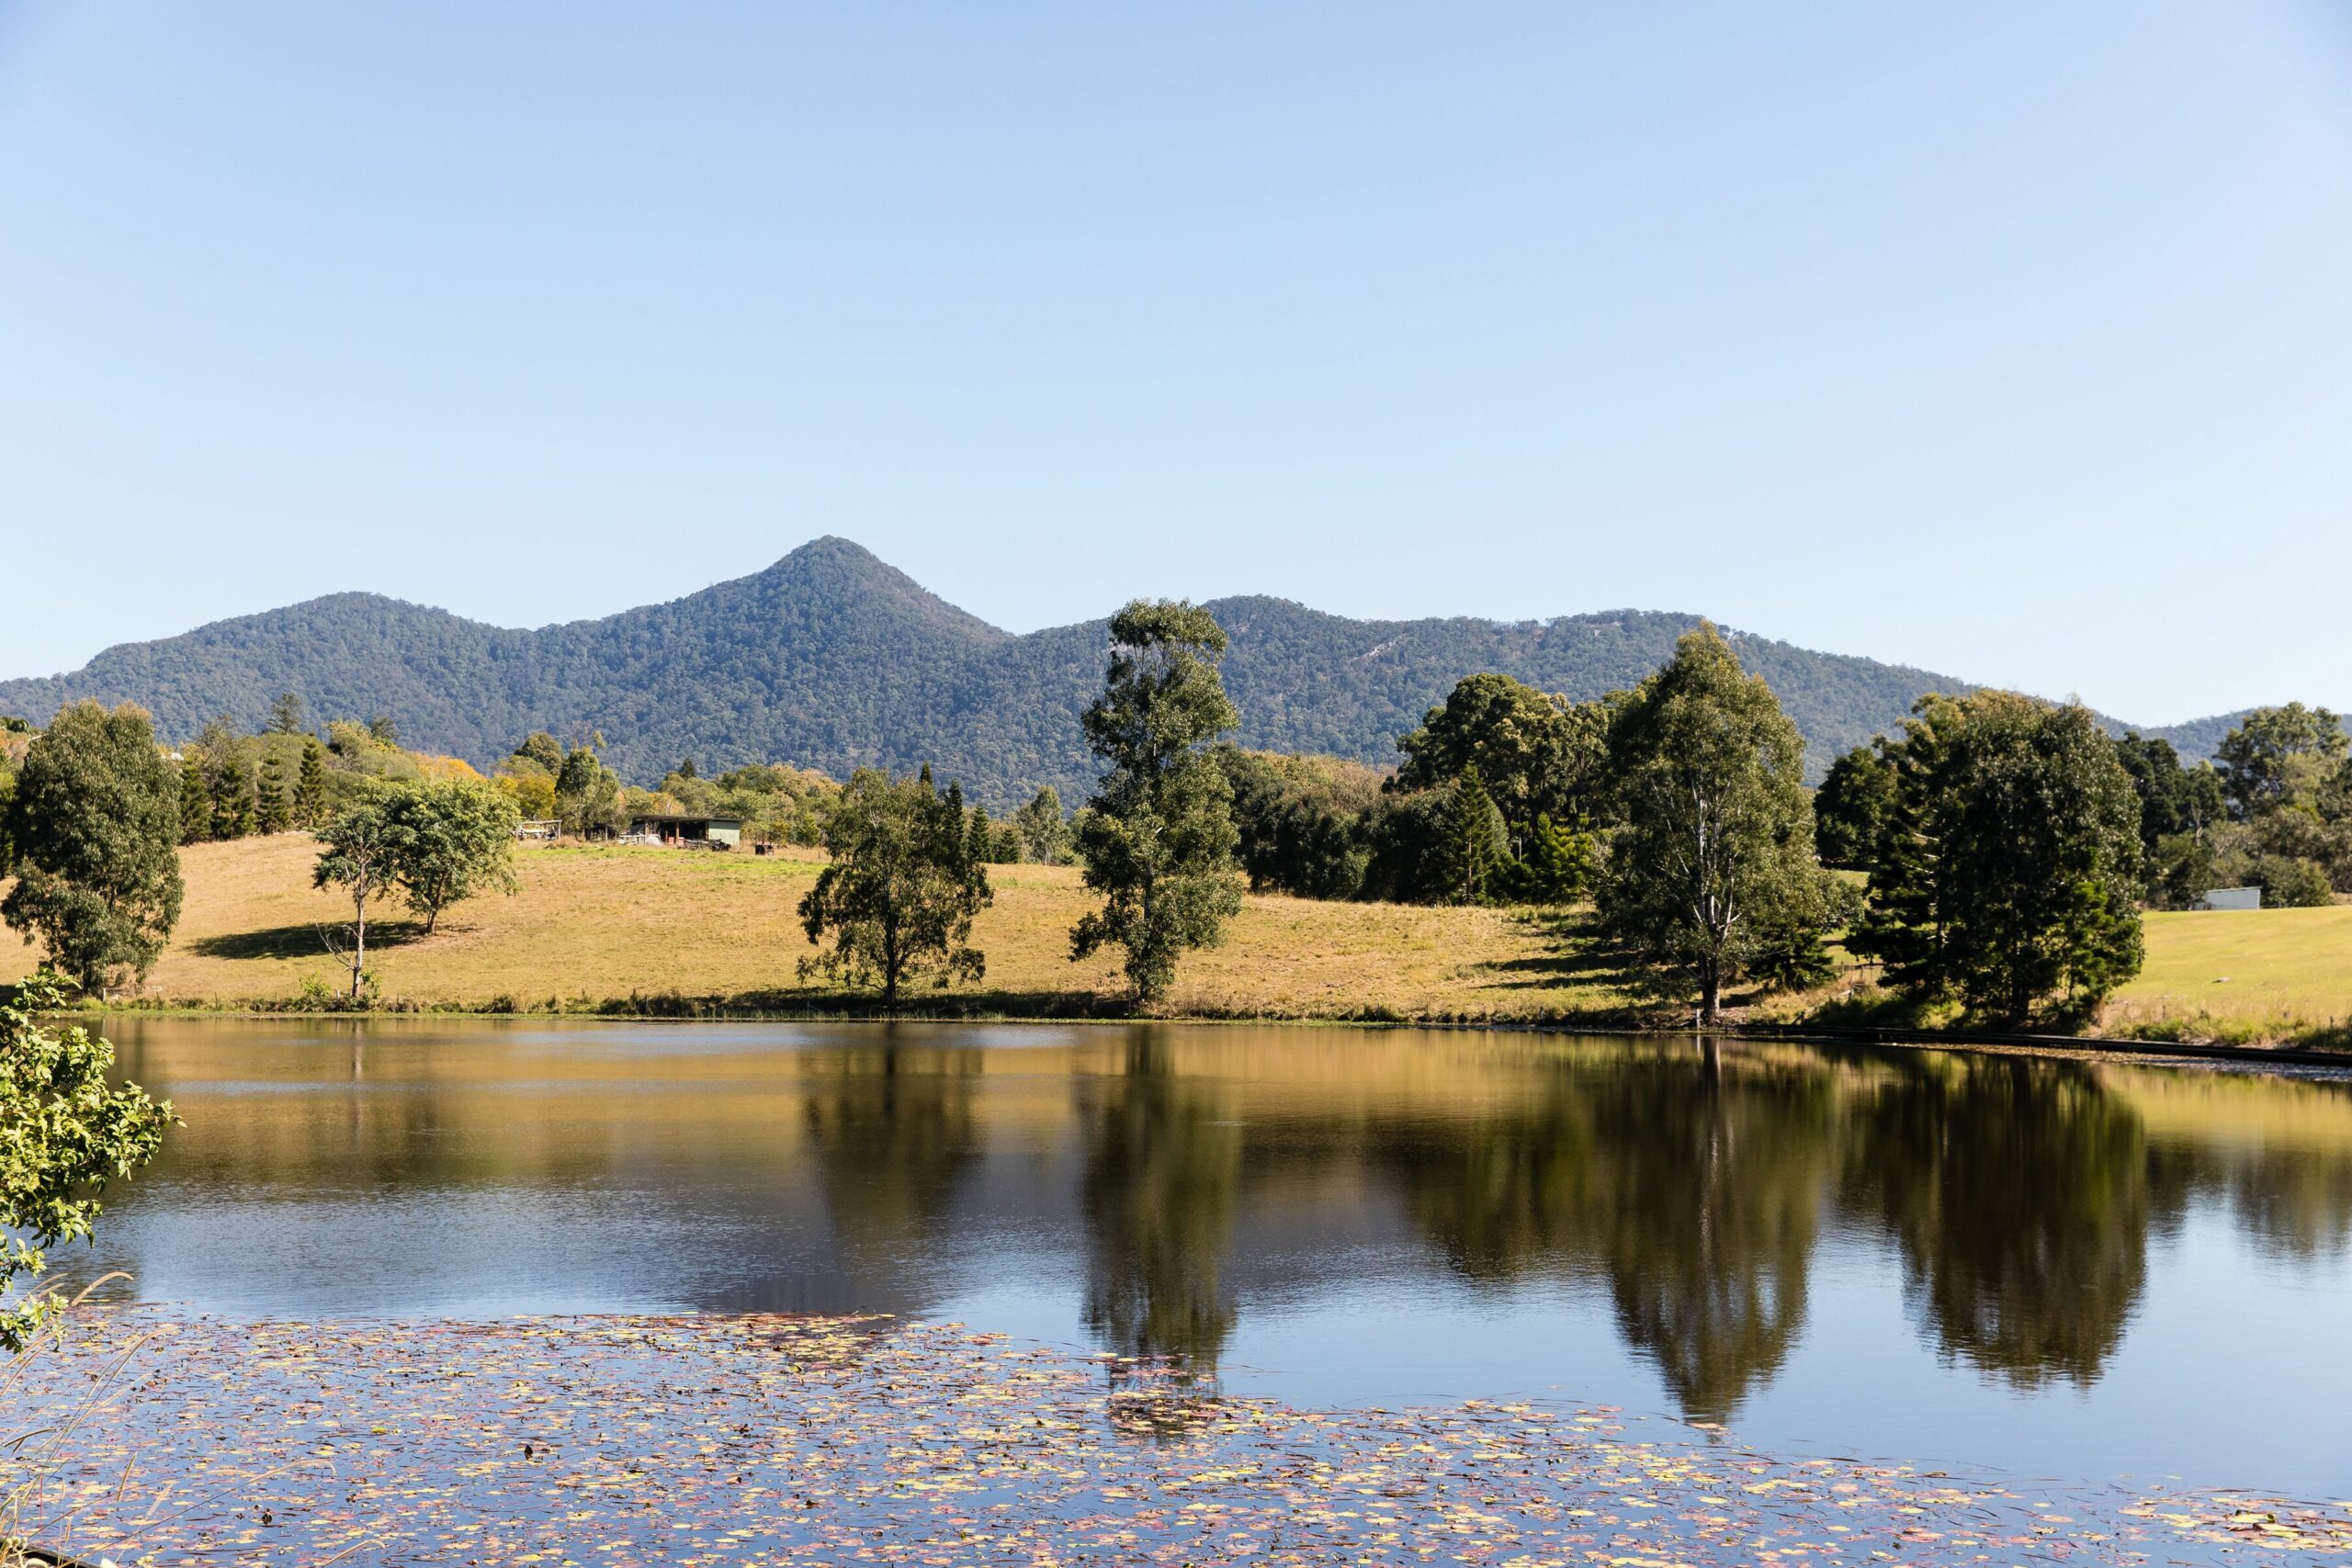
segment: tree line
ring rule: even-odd
[[[806,970],[898,999],[907,981],[978,978],[986,961],[968,941],[993,863],[1075,859],[1100,902],[1069,933],[1073,959],[1116,948],[1137,1002],[1164,999],[1183,953],[1219,942],[1243,887],[1309,897],[1589,908],[1589,926],[1642,988],[1717,1020],[1732,996],[1815,987],[1835,975],[1829,942],[1878,964],[1897,995],[2006,1021],[2085,1012],[2140,968],[2142,907],[2178,908],[2234,879],[2263,887],[2266,903],[2324,902],[2352,885],[2352,766],[2337,716],[2297,704],[2256,711],[2228,735],[2214,763],[2185,768],[2165,740],[2108,736],[2086,708],[1997,692],[1922,697],[1901,731],[1838,759],[1817,793],[1804,784],[1804,739],[1766,683],[1711,625],[1684,636],[1668,663],[1632,688],[1576,703],[1493,672],[1467,676],[1399,742],[1400,764],[1387,773],[1338,759],[1246,751],[1221,739],[1238,723],[1220,671],[1227,637],[1208,611],[1185,602],[1136,600],[1114,617],[1104,684],[1081,722],[1102,771],[1094,795],[1070,815],[1049,787],[1001,822],[931,777],[859,769],[846,784],[781,762],[703,777],[687,758],[652,791],[631,787],[601,761],[602,736],[531,735],[486,779],[461,761],[405,752],[389,717],[303,733],[300,700],[282,698],[269,731],[246,737],[222,720],[167,760],[138,711],[76,705],[37,738],[21,723],[0,732],[0,849],[19,872],[1,912],[85,984],[151,964],[179,908],[176,843],[305,828],[322,840],[316,881],[350,893],[352,996],[360,996],[368,901],[397,891],[431,928],[448,903],[503,885],[514,823],[528,816],[594,834],[661,811],[741,817],[757,836],[824,847],[831,860],[799,910],[818,953]]]
[[[518,814],[509,793],[455,759],[422,757],[400,750],[390,720],[329,724],[327,740],[301,732],[300,703],[283,698],[272,730],[248,737],[220,720],[175,754],[157,744],[148,715],[129,704],[111,710],[86,700],[61,710],[46,731],[10,730],[27,741],[0,770],[0,874],[14,874],[0,919],[46,950],[50,964],[87,992],[123,974],[144,978],[176,925],[186,893],[177,852],[185,844],[301,829],[317,837],[314,884],[353,894],[355,917],[346,932],[322,931],[327,946],[350,961],[352,999],[361,998],[369,902],[397,896],[420,918],[428,935],[447,907],[484,890],[514,888],[510,862]]]

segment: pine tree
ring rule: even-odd
[[[1451,897],[1456,902],[1466,904],[1487,902],[1501,892],[1511,863],[1506,827],[1498,808],[1485,788],[1476,765],[1467,765],[1454,784],[1448,811],[1445,843]]]
[[[984,807],[975,807],[971,812],[967,837],[967,857],[971,863],[984,864],[992,861],[995,840],[993,826]]]
[[[253,789],[243,766],[233,755],[223,757],[213,777],[211,793],[213,836],[220,840],[232,840],[250,835],[255,827],[255,808]]]
[[[1539,814],[1529,833],[1514,880],[1513,893],[1529,903],[1555,906],[1572,903],[1591,886],[1596,864],[1591,837],[1556,825],[1548,814]]]
[[[271,755],[263,761],[256,800],[256,824],[260,832],[267,835],[284,832],[291,824],[291,807],[277,759]]]
[[[184,753],[180,779],[179,818],[180,829],[179,841],[184,845],[207,841],[212,838],[213,811],[209,785],[200,754],[192,748]]]
[[[307,738],[304,745],[293,802],[293,818],[303,829],[315,829],[323,825],[327,818],[326,782],[323,747],[313,738]]]

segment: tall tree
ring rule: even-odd
[[[1476,761],[1467,764],[1452,786],[1444,843],[1451,899],[1457,904],[1487,903],[1508,887],[1513,864],[1504,817],[1486,789]]]
[[[284,832],[291,824],[292,807],[277,756],[273,753],[263,757],[255,796],[255,825],[260,833],[270,834]]]
[[[1612,839],[1598,906],[1603,928],[1649,966],[1657,989],[1696,995],[1702,1022],[1717,1021],[1725,987],[1742,976],[1754,958],[1791,929],[1821,918],[1824,875],[1815,860],[1810,802],[1802,782],[1803,739],[1763,680],[1745,673],[1733,649],[1710,624],[1681,637],[1674,660],[1639,686],[1617,713],[1611,734],[1613,793],[1625,816]]]
[[[252,782],[234,747],[219,756],[211,780],[212,837],[226,841],[251,835],[256,826],[256,806]]]
[[[315,738],[305,737],[293,802],[295,821],[299,826],[314,830],[322,826],[329,817],[324,749]]]
[[[1027,860],[1043,864],[1060,864],[1069,854],[1069,832],[1057,793],[1051,784],[1041,787],[1035,795],[1016,813],[1012,823],[1021,835],[1023,855]]]
[[[177,818],[179,826],[179,840],[183,845],[207,841],[213,838],[213,805],[210,782],[203,754],[192,745],[185,750],[178,775]]]
[[[927,766],[914,778],[894,781],[880,770],[857,770],[827,817],[824,844],[832,858],[797,908],[809,941],[833,944],[799,964],[803,977],[818,975],[857,987],[879,982],[885,1010],[895,1010],[906,981],[928,975],[943,988],[960,976],[978,981],[985,973],[985,955],[969,944],[973,919],[993,899],[985,867],[974,855],[959,787],[940,795]]]
[[[354,913],[349,929],[350,945],[338,953],[348,964],[350,1001],[356,1006],[362,999],[366,980],[365,962],[368,906],[393,887],[403,838],[389,808],[389,790],[376,784],[356,804],[343,810],[317,831],[322,849],[313,869],[313,886],[318,888],[339,887],[351,898]]]
[[[1165,995],[1182,951],[1216,942],[1240,901],[1231,863],[1238,838],[1230,815],[1231,786],[1205,748],[1238,720],[1216,667],[1227,646],[1226,635],[1207,611],[1190,603],[1138,600],[1126,604],[1110,623],[1113,648],[1103,692],[1082,716],[1090,747],[1108,765],[1077,836],[1087,886],[1106,897],[1103,908],[1086,915],[1072,931],[1072,957],[1081,960],[1109,944],[1125,951],[1125,972],[1139,1001],[1151,1004]]]
[[[304,733],[304,703],[300,695],[289,691],[280,694],[272,703],[271,728],[273,733],[290,736]]]
[[[125,967],[142,978],[161,952],[180,913],[183,891],[178,861],[178,786],[169,763],[155,746],[148,716],[130,704],[110,711],[85,700],[62,710],[50,728],[27,751],[10,804],[9,837],[16,848],[17,882],[0,906],[0,918],[29,941],[40,940],[58,966],[86,990],[100,988],[112,970]]]
[[[2255,710],[2226,735],[2215,751],[2223,790],[2234,813],[2241,818],[2256,818],[2280,806],[2312,801],[2346,756],[2347,739],[2337,716],[2330,710],[2294,703]]]
[[[552,735],[545,731],[537,731],[531,734],[515,750],[514,757],[536,762],[552,776],[560,773],[565,762],[565,751]]]
[[[628,825],[628,814],[618,776],[602,764],[591,742],[573,748],[565,757],[556,781],[556,807],[565,826],[576,832],[615,831]]]
[[[1931,694],[1919,700],[1903,741],[1887,746],[1901,785],[1870,886],[1869,907],[1849,943],[1883,962],[1889,983],[1920,997],[1956,996],[1969,1008],[2015,1024],[2056,993],[2086,1007],[2138,971],[2143,949],[2136,900],[2142,855],[2140,799],[2113,744],[2082,705],[2055,706],[2014,693],[1980,692],[1961,699]]]
[[[425,918],[425,935],[435,932],[439,914],[449,906],[487,890],[516,891],[512,857],[520,812],[504,793],[482,780],[460,779],[413,786],[394,792],[385,802],[397,848],[391,876],[411,909]]]
[[[52,1292],[13,1293],[17,1278],[43,1271],[47,1249],[90,1237],[108,1183],[130,1176],[154,1157],[174,1118],[170,1101],[155,1102],[136,1083],[114,1083],[115,1053],[108,1043],[81,1028],[43,1021],[66,1001],[60,976],[43,970],[17,987],[0,988],[0,1351],[17,1353],[58,1307],[61,1298]]]

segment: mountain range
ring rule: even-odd
[[[297,693],[315,718],[393,716],[403,744],[492,764],[536,728],[567,739],[601,731],[607,761],[633,782],[650,784],[687,756],[706,773],[751,761],[787,761],[842,776],[861,764],[904,770],[927,761],[990,807],[1011,807],[1049,783],[1069,802],[1086,795],[1095,773],[1077,721],[1102,682],[1108,647],[1104,619],[1016,636],[956,608],[854,543],[828,536],[797,548],[765,570],[665,604],[534,630],[506,629],[377,594],[350,592],[205,626],[177,637],[113,647],[70,674],[0,682],[0,711],[45,722],[60,705],[85,697],[145,705],[166,739],[187,739],[217,715],[258,728],[278,694]],[[1463,675],[1492,669],[1581,701],[1634,682],[1658,666],[1698,615],[1624,610],[1510,624],[1464,617],[1384,622],[1337,617],[1275,597],[1238,596],[1208,604],[1233,642],[1224,671],[1248,746],[1393,762],[1396,743]],[[1921,693],[1968,689],[1956,678],[1729,632],[1742,660],[1767,680],[1807,739],[1809,770],[1895,726]],[[2188,759],[2208,755],[2237,715],[2143,731],[2169,738]]]

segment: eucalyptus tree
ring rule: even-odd
[[[366,982],[365,962],[368,908],[372,902],[389,894],[395,886],[404,836],[390,808],[390,789],[371,783],[358,799],[317,830],[322,851],[313,866],[313,886],[319,888],[339,887],[353,902],[348,947],[330,947],[347,962],[349,972],[348,1000],[356,1007],[363,999]]]
[[[1111,622],[1112,649],[1104,690],[1082,716],[1090,747],[1108,766],[1076,834],[1086,886],[1106,900],[1072,928],[1072,958],[1082,959],[1109,945],[1124,949],[1125,973],[1138,1001],[1149,1005],[1166,995],[1183,951],[1216,943],[1240,902],[1232,860],[1238,841],[1227,774],[1208,751],[1211,741],[1239,722],[1217,669],[1228,641],[1209,611],[1186,602],[1137,600],[1126,604]]]
[[[1612,837],[1598,903],[1602,928],[1648,969],[1652,987],[1665,993],[1695,996],[1702,1022],[1718,1020],[1725,988],[1745,976],[1753,961],[1810,933],[1815,943],[1826,919],[1825,877],[1815,857],[1813,812],[1802,781],[1804,740],[1761,678],[1745,673],[1729,644],[1709,624],[1681,637],[1672,660],[1639,686],[1615,713],[1610,739],[1613,794],[1623,817]]]
[[[447,907],[485,891],[515,892],[512,851],[521,814],[506,794],[488,783],[471,779],[458,779],[404,787],[385,801],[398,846],[391,876],[406,904],[425,919],[425,935],[434,933],[439,914]]]
[[[826,816],[823,844],[832,858],[797,908],[809,942],[832,944],[799,963],[803,978],[819,975],[854,987],[879,984],[884,1008],[894,1010],[909,979],[928,976],[942,988],[959,977],[978,981],[985,973],[985,954],[969,944],[974,918],[993,900],[985,865],[975,853],[960,789],[953,784],[942,796],[927,765],[914,777],[894,781],[883,771],[864,768],[854,773]]]

